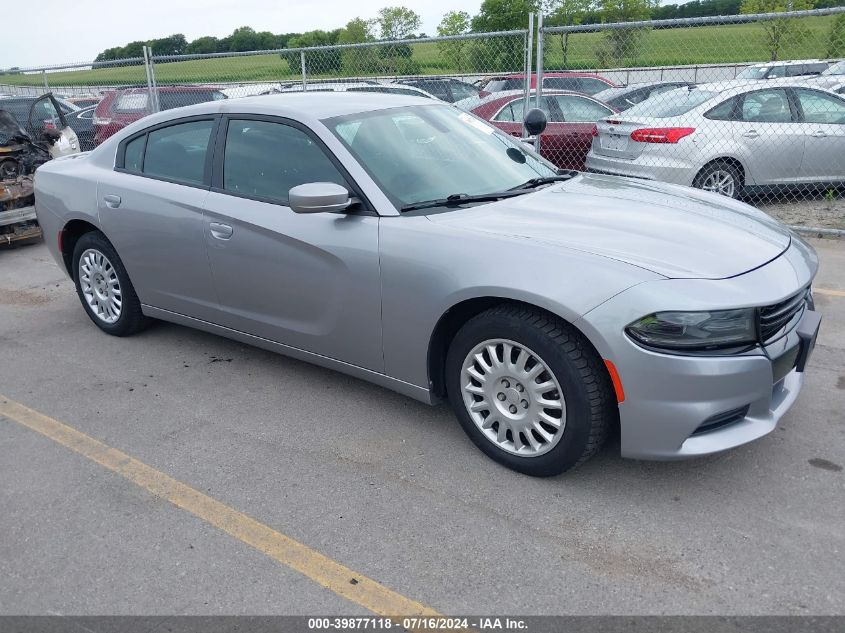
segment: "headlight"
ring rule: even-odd
[[[635,341],[650,347],[680,350],[702,350],[735,347],[757,343],[756,317],[754,308],[729,310],[690,312],[659,312],[648,315],[628,325],[625,330]]]

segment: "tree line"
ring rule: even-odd
[[[681,18],[738,14],[749,0],[693,0],[680,4],[660,5],[657,0],[484,0],[475,17],[463,11],[451,11],[446,14],[437,29],[437,35],[455,35],[470,32],[485,32],[525,28],[528,11],[544,10],[547,25],[589,24],[617,21]],[[144,41],[134,41],[125,45],[106,49],[95,57],[97,62],[142,57],[142,46],[150,46],[155,55],[173,55],[239,52],[364,42],[385,39],[425,37],[425,33],[417,33],[422,20],[417,13],[405,7],[395,6],[382,8],[373,19],[355,18],[343,27],[332,30],[315,30],[302,33],[273,33],[269,31],[258,31],[248,26],[239,27],[226,37],[203,36],[190,41],[182,34]],[[823,7],[841,5],[843,0],[820,0],[814,3],[801,0],[760,0],[764,4],[779,12],[795,4]],[[393,47],[382,52],[381,58],[400,60],[407,51]],[[334,65],[343,63],[337,55],[327,63]]]

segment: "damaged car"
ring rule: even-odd
[[[26,127],[34,131],[34,135],[27,132],[12,113],[0,107],[0,245],[41,237],[41,230],[37,221],[34,204],[34,191],[33,174],[38,167],[53,158],[80,153],[79,141],[75,133],[69,126],[53,95],[49,93],[32,102]],[[38,118],[49,104],[56,116],[45,120]]]

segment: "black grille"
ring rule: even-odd
[[[806,288],[801,291],[781,302],[760,308],[759,312],[760,326],[760,335],[763,342],[767,342],[771,339],[798,314],[802,311],[806,304],[809,288]]]

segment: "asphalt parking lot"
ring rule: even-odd
[[[361,614],[405,600],[447,614],[845,614],[845,471],[845,241],[813,240],[822,260],[815,299],[824,321],[802,396],[773,434],[723,455],[682,463],[622,461],[614,443],[578,470],[554,479],[534,479],[500,468],[474,448],[445,406],[430,408],[369,384],[261,350],[167,323],[125,340],[105,336],[85,317],[70,283],[40,244],[0,252],[0,614]],[[268,529],[258,539],[255,520]]]

